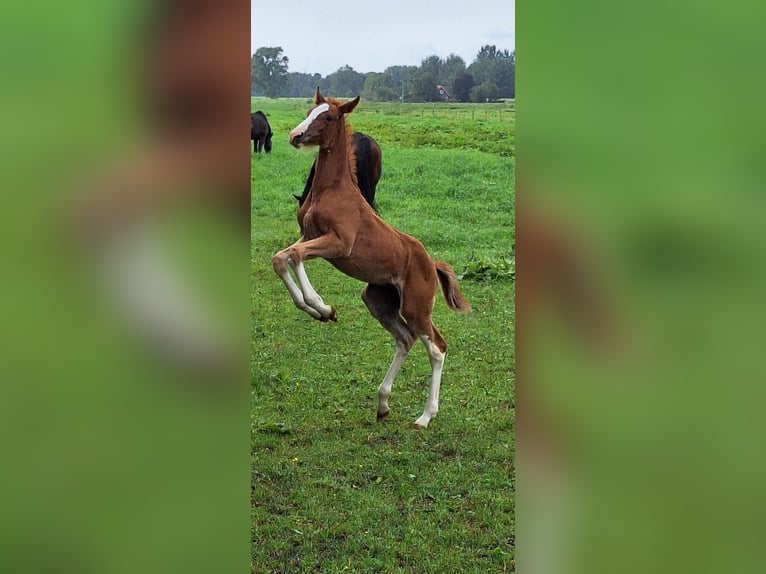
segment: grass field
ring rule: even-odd
[[[300,194],[314,155],[289,147],[286,133],[306,116],[308,100],[253,100],[252,108],[266,112],[274,132],[272,155],[252,156],[252,572],[514,572],[514,287],[511,274],[514,242],[514,123],[511,109],[484,117],[479,105],[470,120],[471,106],[395,105],[362,102],[349,119],[354,129],[371,134],[383,149],[383,174],[376,193],[382,218],[400,230],[420,238],[433,257],[449,261],[463,278],[459,285],[475,309],[468,316],[450,312],[439,294],[432,319],[448,341],[439,415],[420,433],[410,425],[421,414],[426,397],[430,367],[423,345],[415,346],[394,383],[389,420],[375,422],[377,388],[394,354],[393,340],[368,313],[359,296],[363,285],[317,259],[306,264],[313,285],[338,312],[338,323],[321,324],[296,309],[270,265],[271,255],[298,239],[294,193]]]

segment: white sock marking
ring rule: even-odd
[[[289,262],[290,266],[294,269],[297,278],[303,295],[303,299],[306,304],[315,309],[324,317],[329,317],[332,312],[332,308],[324,303],[322,299],[312,286],[307,275],[303,262],[296,264]]]
[[[286,267],[285,272],[280,272],[279,275],[286,287],[295,305],[300,309],[306,312],[318,320],[322,316],[319,311],[316,310],[305,302],[303,293],[293,279]]]
[[[427,349],[431,365],[431,373],[428,398],[426,404],[423,414],[415,421],[415,425],[425,428],[438,411],[440,384],[445,356],[433,342],[425,335],[420,337]]]
[[[408,353],[404,348],[397,345],[396,353],[382,383],[380,385],[378,391],[378,413],[383,414],[387,413],[389,409],[388,402],[391,393],[393,381],[400,369]]]

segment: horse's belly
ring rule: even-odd
[[[387,270],[370,269],[368,265],[363,268],[358,265],[350,258],[334,258],[327,261],[340,271],[349,276],[366,283],[381,284],[390,283],[394,281],[394,274]]]

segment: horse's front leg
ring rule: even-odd
[[[302,290],[295,282],[289,272],[289,252],[290,246],[275,255],[272,260],[273,268],[285,285],[296,307],[304,311],[316,319],[322,320],[322,314],[310,305],[306,303]]]
[[[299,285],[304,297],[304,301],[312,308],[320,313],[321,316],[320,321],[337,321],[336,311],[330,306],[326,305],[321,297],[315,290],[310,282],[304,266],[303,262],[293,263],[289,258],[288,261],[298,280]]]
[[[320,321],[337,321],[335,310],[331,306],[326,305],[311,283],[306,272],[303,262],[316,257],[329,258],[335,258],[347,255],[350,249],[343,240],[331,233],[305,242],[301,237],[298,242],[279,252],[273,258],[272,263],[275,270],[285,284],[296,306]],[[288,269],[292,268],[298,281],[297,286]]]

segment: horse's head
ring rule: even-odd
[[[318,145],[322,149],[329,149],[335,142],[339,133],[343,130],[344,122],[343,115],[352,112],[361,99],[357,96],[354,100],[343,103],[331,98],[325,99],[317,88],[314,100],[314,106],[309,112],[305,120],[303,121],[290,132],[289,141],[295,148]]]

